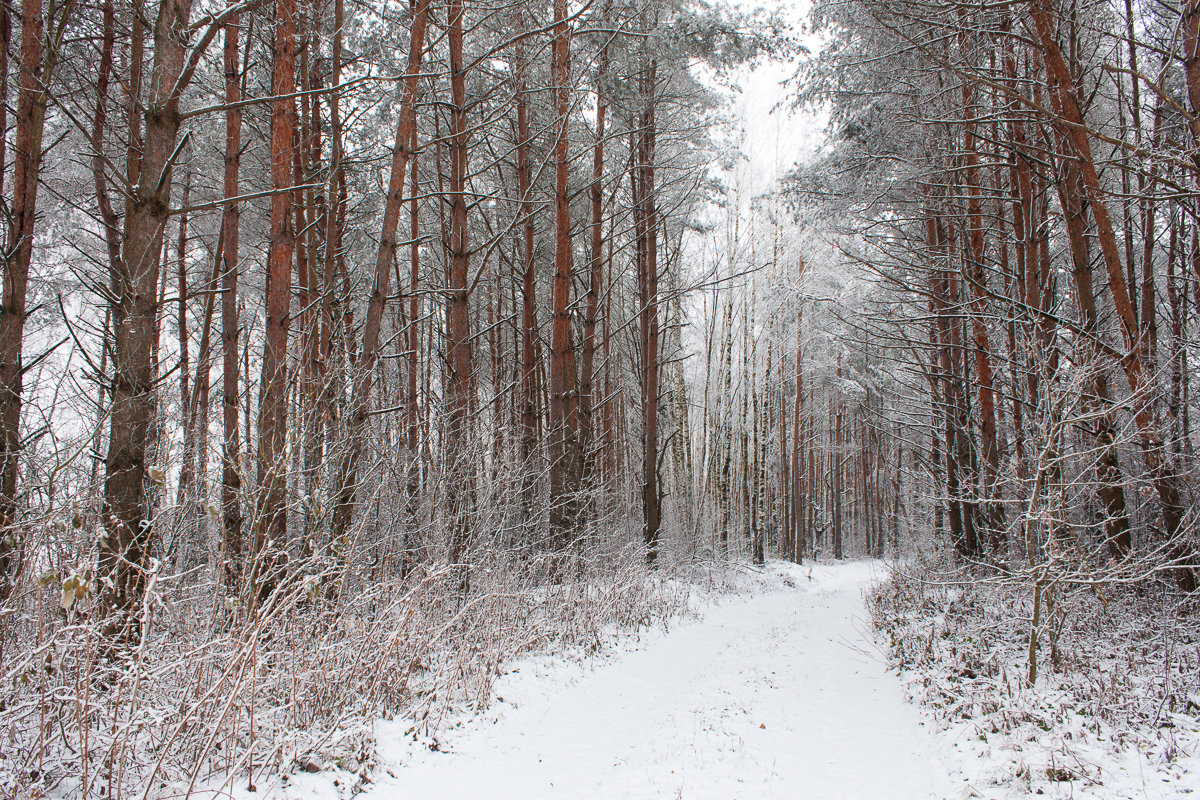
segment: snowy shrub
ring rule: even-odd
[[[458,572],[445,566],[413,573],[405,580],[379,581],[336,603],[313,595],[311,581],[300,578],[256,614],[229,614],[214,588],[159,581],[152,596],[151,623],[140,647],[130,652],[106,651],[89,616],[86,597],[61,610],[57,584],[42,587],[39,614],[26,618],[0,692],[0,796],[150,798],[255,786],[276,773],[336,766],[368,780],[373,755],[372,722],[378,718],[409,717],[415,731],[432,736],[456,708],[487,705],[492,685],[505,663],[523,653],[554,648],[596,650],[614,634],[658,624],[687,608],[687,587],[645,567],[641,550],[632,548],[580,562],[571,579],[549,584],[504,556],[490,555],[488,567],[474,570],[470,592],[458,594]]]
[[[1167,766],[1200,740],[1200,627],[1196,625],[1194,600],[1181,600],[1164,585],[1153,583],[1080,586],[1058,591],[1042,614],[1038,642],[1042,667],[1033,686],[1028,681],[1032,608],[1030,588],[969,569],[937,570],[928,564],[901,566],[870,592],[866,602],[875,627],[914,698],[927,707],[944,726],[956,729],[959,738],[976,743],[982,757],[1000,758],[989,747],[1008,753],[991,778],[997,783],[1034,780],[1104,782],[1106,770],[1099,766],[1131,747],[1140,750],[1155,766]],[[1107,754],[1100,760],[1088,754],[1096,751]]]

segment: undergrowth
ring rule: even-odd
[[[253,788],[276,774],[336,766],[367,780],[374,752],[373,720],[398,716],[411,718],[415,729],[431,736],[457,708],[485,705],[503,664],[527,652],[558,648],[599,649],[608,636],[659,624],[687,609],[687,586],[643,567],[641,551],[634,549],[585,564],[567,580],[548,582],[516,564],[493,563],[473,571],[469,594],[458,592],[460,571],[444,567],[370,585],[333,605],[315,596],[303,580],[279,595],[273,607],[253,615],[224,614],[214,587],[159,582],[150,596],[147,634],[135,652],[105,653],[84,599],[63,610],[50,586],[19,629],[10,629],[0,697],[0,795],[10,798],[72,797],[145,798],[184,796],[201,789]]]
[[[1112,753],[1133,747],[1160,766],[1191,754],[1200,735],[1200,616],[1194,602],[1179,597],[1163,584],[1058,587],[1052,608],[1043,610],[1038,633],[1038,671],[1034,684],[1029,683],[1029,653],[1032,606],[1032,588],[965,569],[939,572],[927,566],[906,565],[872,589],[867,599],[868,611],[892,661],[906,679],[910,693],[946,727],[958,727],[977,742],[997,744],[1013,752],[1010,779],[1022,779],[1028,789],[1036,780],[1101,782],[1105,777],[1089,750],[1100,745]]]

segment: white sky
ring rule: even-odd
[[[737,97],[734,109],[744,136],[742,148],[746,161],[743,189],[751,196],[770,190],[774,181],[794,164],[813,158],[824,141],[826,115],[803,109],[792,110],[791,104],[792,91],[781,84],[795,72],[795,64],[770,61],[746,71],[740,86],[745,90]]]
[[[797,162],[804,162],[816,154],[824,140],[826,120],[825,114],[804,109],[792,110],[793,89],[782,84],[795,73],[799,62],[795,60],[782,61],[770,60],[739,72],[737,82],[742,91],[735,99],[735,115],[739,121],[744,139],[742,149],[747,160],[743,180],[743,192],[751,197],[769,190],[776,178]],[[781,1],[773,5],[799,35],[802,43],[815,52],[819,47],[817,37],[804,32],[810,6],[808,0],[793,2]],[[734,6],[749,10],[759,5],[751,0],[731,0]]]

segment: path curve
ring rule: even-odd
[[[921,800],[951,796],[950,780],[936,754],[936,743],[868,635],[861,593],[879,573],[879,564],[851,563],[813,566],[770,565],[768,590],[724,600],[703,615],[593,668],[577,667],[572,679],[553,672],[504,678],[498,688],[499,710],[442,736],[440,753],[389,744],[389,727],[379,729],[381,756],[393,765],[363,797],[367,800],[617,798],[877,800]]]

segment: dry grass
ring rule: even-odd
[[[453,710],[486,704],[502,665],[521,654],[560,647],[599,649],[612,634],[651,626],[685,610],[688,596],[683,585],[644,568],[640,551],[630,548],[581,562],[568,581],[548,582],[515,556],[491,554],[472,570],[471,589],[464,597],[458,590],[460,571],[446,566],[416,571],[404,579],[369,583],[334,604],[313,592],[318,577],[298,577],[253,616],[228,611],[213,585],[159,579],[147,603],[148,633],[136,651],[105,655],[86,593],[65,613],[59,606],[60,582],[40,587],[8,634],[0,699],[0,794],[9,798],[69,797],[152,798],[179,796],[234,781],[249,787],[278,772],[336,766],[366,776],[373,758],[372,720],[407,715],[421,733],[433,734]]]

